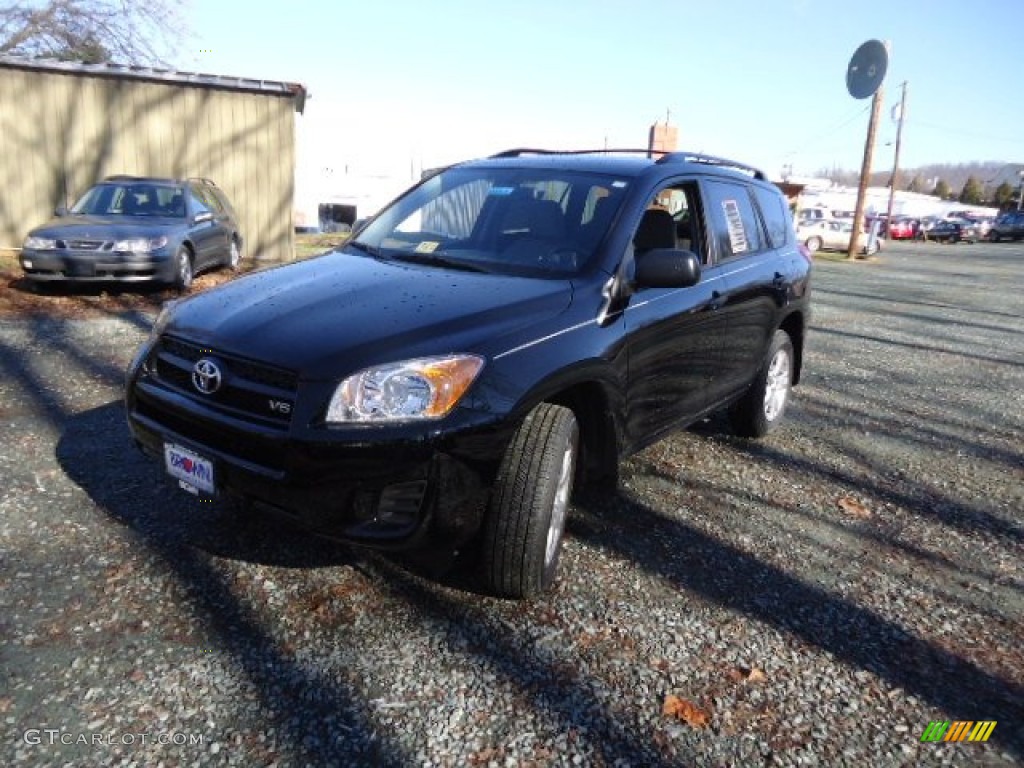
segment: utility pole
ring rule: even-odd
[[[902,130],[905,116],[907,89],[907,81],[904,81],[901,85],[902,92],[900,104],[892,174],[890,181],[890,191],[888,201],[886,223],[887,230],[891,225],[894,201],[894,195],[898,179],[899,167],[899,159],[901,143]],[[886,231],[885,236],[889,238],[890,232]]]
[[[853,225],[853,230],[848,253],[849,260],[854,260],[858,258],[864,214],[865,200],[871,169],[878,119],[884,95],[884,85],[880,85],[873,95],[872,106],[864,152]]]

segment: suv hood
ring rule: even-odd
[[[101,239],[141,237],[152,236],[153,230],[161,230],[185,226],[184,218],[158,217],[101,216],[69,215],[53,219],[42,226],[34,229],[29,234],[33,236],[60,239],[72,238],[77,239]]]
[[[482,274],[335,252],[313,259],[252,274],[176,304],[167,331],[212,348],[296,371],[305,380],[334,380],[371,365],[436,354],[484,351],[481,345],[524,326],[544,320],[565,310],[571,302],[572,289],[570,281]]]

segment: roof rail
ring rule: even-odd
[[[650,158],[655,155],[660,156],[656,162],[662,164],[673,162],[686,162],[713,165],[739,171],[763,181],[768,179],[760,169],[735,161],[720,157],[693,152],[660,150],[645,148],[610,148],[575,150],[553,150],[534,148],[514,148],[489,156],[494,159],[517,157],[525,155],[581,155],[592,154],[599,155],[618,154],[641,155]]]
[[[217,187],[216,183],[208,178],[204,177],[188,177],[187,181],[198,183],[208,186]]]
[[[594,154],[598,155],[617,154],[639,154],[649,157],[653,154],[667,154],[662,150],[652,150],[645,148],[609,148],[574,150],[553,150],[533,148],[516,148],[503,151],[490,156],[491,159],[518,157],[524,155],[579,155]]]
[[[768,177],[760,170],[751,166],[721,157],[683,151],[667,153],[657,160],[657,163],[662,164],[673,162],[684,162],[713,165],[739,171],[749,175],[758,180],[766,181]]]

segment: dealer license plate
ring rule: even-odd
[[[181,446],[165,442],[164,448],[165,464],[167,472],[173,477],[177,478],[186,490],[192,490],[188,486],[213,495],[215,491],[214,471],[213,462]]]

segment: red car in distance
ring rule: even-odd
[[[913,239],[916,234],[913,220],[908,218],[902,218],[898,219],[893,219],[889,226],[889,237],[894,240],[901,239]]]

